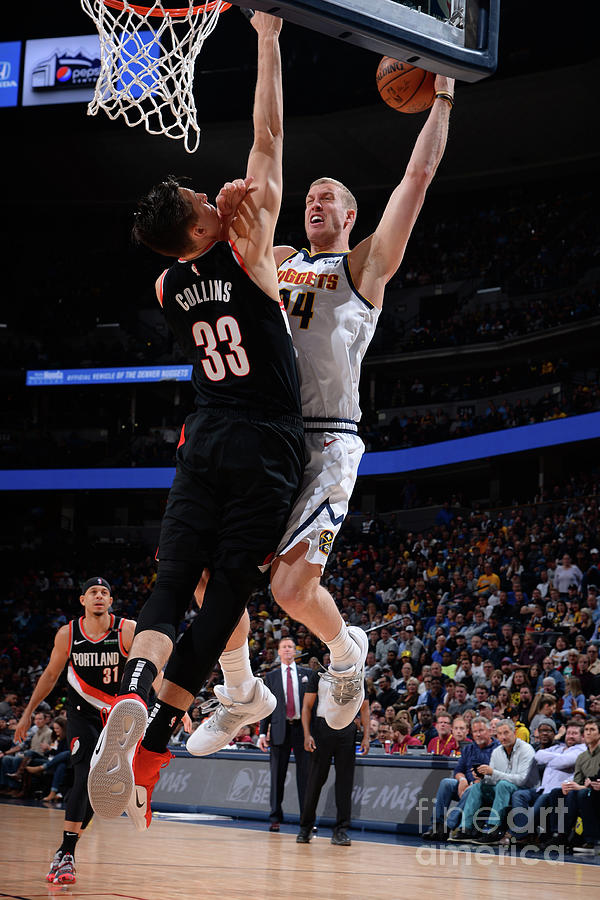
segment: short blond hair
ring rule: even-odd
[[[330,183],[334,185],[338,188],[345,209],[351,209],[357,212],[357,202],[354,196],[348,188],[341,182],[333,178],[326,177],[322,177],[312,182],[308,190],[314,186],[326,183]]]

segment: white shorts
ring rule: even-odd
[[[308,562],[325,566],[335,538],[346,516],[350,497],[354,488],[359,464],[365,449],[364,444],[359,436],[353,433],[319,431],[305,434],[307,461],[299,494],[290,515],[285,533],[275,555],[281,556],[301,542],[306,542],[309,546],[305,557]]]

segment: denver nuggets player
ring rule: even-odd
[[[329,688],[322,701],[322,713],[332,729],[343,728],[356,717],[363,698],[363,672],[367,643],[362,629],[346,627],[329,593],[320,584],[323,567],[346,514],[364,446],[357,432],[360,411],[358,391],[361,363],[375,329],[386,285],[399,267],[412,230],[445,149],[454,90],[454,80],[437,75],[435,101],[416,143],[401,183],[393,191],[376,231],[350,251],[349,240],[358,209],[351,192],[336,179],[320,178],[311,185],[306,199],[305,227],[311,250],[274,247],[282,300],[286,307],[298,358],[307,458],[302,486],[272,568],[271,588],[276,601],[294,620],[301,621],[330,647],[332,664],[326,676]],[[247,697],[252,695],[253,678],[247,651],[248,618],[244,615],[220,659],[226,683],[214,690],[221,703],[212,717],[200,726],[187,742],[187,749],[198,756],[212,753],[226,745],[244,723],[254,721]],[[266,751],[266,736],[260,735],[259,746]]]

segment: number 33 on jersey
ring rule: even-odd
[[[266,294],[251,280],[233,242],[216,242],[194,260],[179,260],[163,273],[159,286],[159,298],[167,321],[182,351],[194,361],[192,377],[197,406],[259,410],[267,417],[299,413],[299,387],[293,347],[285,313],[277,301]]]

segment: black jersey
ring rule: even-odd
[[[100,638],[92,639],[86,634],[84,628],[84,616],[69,622],[70,638],[70,646],[67,678],[69,703],[77,707],[82,699],[97,710],[110,709],[115,698],[118,694],[127,656],[123,643],[122,628],[125,619],[111,614],[109,628]]]
[[[196,404],[200,407],[225,407],[260,411],[268,417],[301,414],[300,389],[290,331],[283,306],[270,297],[251,280],[233,243],[220,241],[212,244],[203,254],[191,261],[179,260],[163,273],[160,294],[165,317],[181,348],[193,361],[192,381],[196,394]]]

